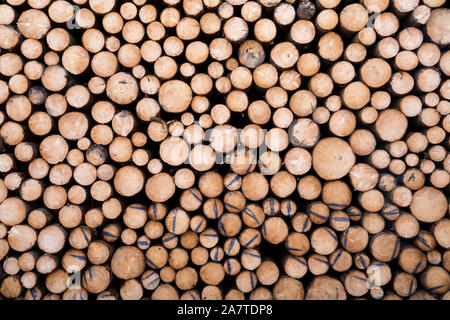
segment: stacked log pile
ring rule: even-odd
[[[5,0],[0,5],[0,299],[100,299],[233,299],[450,299],[449,137],[450,127],[450,13],[445,0],[150,0]]]

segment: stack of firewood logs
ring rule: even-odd
[[[132,0],[4,0],[0,6],[0,299],[197,299],[450,299],[450,220],[449,215],[450,145],[450,13],[445,0]]]

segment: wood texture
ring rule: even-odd
[[[442,0],[373,0],[351,1],[327,0],[166,0],[155,3],[147,1],[84,0],[42,1],[7,0],[0,7],[0,299],[46,300],[51,299],[228,299],[448,299],[450,283],[449,156],[450,108],[449,11]],[[80,276],[79,286],[70,286],[67,279]]]

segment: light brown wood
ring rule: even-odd
[[[5,107],[0,112],[0,264],[5,275],[0,282],[0,299],[216,299],[447,299],[449,231],[447,190],[450,180],[447,133],[450,129],[448,29],[446,23],[449,12],[443,0],[364,0],[354,3],[337,0],[257,0],[164,0],[156,6],[145,1],[85,0],[64,1],[8,0],[0,6],[0,104]],[[68,287],[66,280],[74,271],[80,271],[82,289]]]

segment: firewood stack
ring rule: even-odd
[[[0,299],[197,299],[450,299],[449,137],[450,127],[450,13],[445,0],[152,0],[5,0],[0,5]]]

